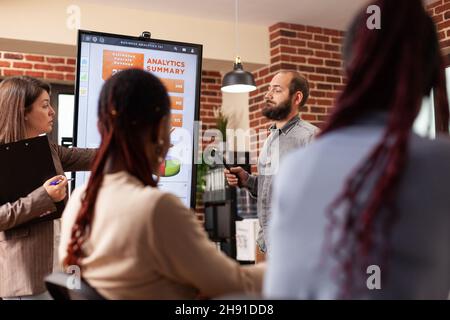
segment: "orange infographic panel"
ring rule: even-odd
[[[161,78],[160,80],[162,81],[166,88],[168,92],[179,93],[184,93],[184,80],[173,79]]]
[[[183,110],[183,97],[171,96],[170,95],[171,104],[171,108],[175,110]]]
[[[135,53],[129,52],[119,51],[103,50],[103,65],[102,76],[103,80],[107,80],[111,76],[117,72],[123,70],[131,68],[138,68],[143,69],[144,65],[144,54]]]
[[[172,114],[171,117],[171,123],[172,127],[182,127],[183,125],[183,118],[182,114]]]

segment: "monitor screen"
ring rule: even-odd
[[[96,148],[100,143],[100,137],[97,127],[97,112],[99,95],[104,82],[115,73],[128,68],[138,68],[146,70],[157,76],[166,87],[171,101],[171,119],[172,127],[171,140],[172,146],[166,158],[159,169],[160,177],[159,188],[174,194],[187,206],[195,207],[195,168],[193,160],[194,154],[194,134],[195,122],[198,118],[201,70],[202,45],[154,39],[119,35],[80,30],[78,36],[77,84],[75,99],[74,144],[78,147]],[[87,181],[89,173],[76,173],[76,186],[82,185]]]

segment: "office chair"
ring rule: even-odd
[[[80,281],[80,289],[72,289],[68,287],[68,283],[70,283],[72,279],[70,278],[72,275],[61,272],[55,272],[46,277],[44,280],[46,287],[52,297],[56,300],[107,300],[102,296],[92,287],[88,283],[82,279]]]

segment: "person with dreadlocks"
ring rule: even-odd
[[[348,80],[329,119],[315,143],[288,156],[275,182],[273,219],[269,229],[273,248],[269,258],[263,291],[266,296],[276,298],[322,299],[447,299],[450,287],[450,142],[447,136],[432,140],[420,137],[412,132],[412,126],[420,109],[423,97],[429,95],[432,89],[435,97],[438,131],[448,133],[449,111],[445,87],[444,66],[433,21],[426,12],[421,0],[379,0],[372,3],[381,9],[381,29],[366,28],[367,13],[361,12],[353,21],[344,44],[345,71]]]
[[[78,265],[81,269],[82,277],[104,297],[110,299],[192,299],[198,297],[212,297],[236,293],[257,293],[261,291],[264,266],[243,267],[217,250],[194,215],[175,195],[161,191],[157,188],[160,165],[165,158],[170,145],[170,101],[166,89],[158,78],[144,70],[130,69],[116,74],[106,81],[100,94],[98,114],[98,125],[101,136],[101,142],[87,186],[75,190],[63,214],[59,252],[60,262],[66,267]]]

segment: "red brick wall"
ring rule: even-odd
[[[343,88],[344,80],[342,73],[341,45],[344,35],[343,31],[286,23],[277,23],[269,28],[271,62],[269,66],[260,69],[254,72],[258,89],[250,94],[250,114],[250,127],[256,131],[267,128],[269,124],[268,120],[261,114],[261,105],[271,79],[278,71],[286,69],[298,71],[306,77],[310,85],[310,96],[306,105],[300,113],[303,119],[319,126],[324,122],[332,107],[336,95]],[[259,150],[263,141],[256,145],[256,136],[252,141],[252,150]]]
[[[202,71],[201,87],[200,110],[200,119],[203,125],[203,129],[208,129],[216,127],[216,120],[214,117],[213,110],[216,108],[220,108],[222,104],[221,84],[222,80],[222,76],[220,72],[214,71],[207,71]]]
[[[268,123],[260,111],[260,105],[267,90],[269,82],[276,73],[282,69],[297,70],[308,79],[310,86],[310,96],[305,109],[301,113],[302,118],[315,124],[320,125],[324,121],[332,106],[336,93],[341,89],[344,82],[342,71],[341,44],[343,37],[342,31],[299,25],[283,23],[279,23],[269,28],[271,65],[255,72],[258,89],[250,94],[250,126],[255,129],[265,127]]]
[[[22,75],[26,75],[38,78],[44,79],[50,82],[66,82],[73,83],[75,79],[76,65],[76,60],[72,57],[60,57],[10,52],[4,52],[0,51],[0,76],[4,77]]]
[[[202,124],[201,136],[206,129],[217,128],[213,110],[216,108],[221,108],[222,102],[222,95],[221,90],[222,76],[220,72],[203,70],[202,72],[200,106],[200,120]],[[204,217],[203,213],[204,209],[200,194],[198,193],[196,210],[199,220],[203,221]],[[203,140],[202,143],[203,149],[211,141]]]
[[[432,17],[436,24],[437,29],[440,42],[442,50],[446,54],[450,54],[450,0],[439,0],[427,6],[428,11]],[[450,63],[447,61],[447,65]]]

